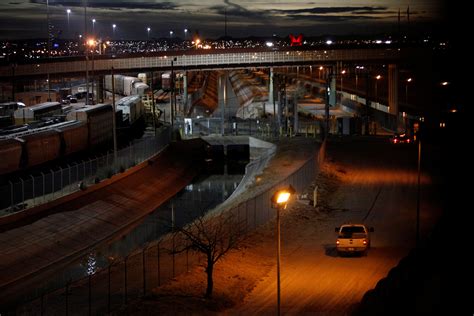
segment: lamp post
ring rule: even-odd
[[[343,76],[346,72],[346,70],[342,70],[341,73],[341,87],[340,92],[341,90],[340,102],[342,102],[343,86]]]
[[[173,34],[173,32],[171,29],[169,33],[170,34],[170,38],[172,38]]]
[[[280,211],[286,209],[289,200],[291,196],[295,193],[295,189],[291,186],[281,189],[274,193],[271,199],[272,207],[277,209],[277,221],[276,225],[277,233],[277,315],[279,316],[281,308],[280,277],[280,255],[281,251],[280,234]]]
[[[147,27],[147,40],[149,40],[149,37],[151,29],[150,27]]]
[[[92,21],[92,33],[94,37],[95,35],[95,27],[96,19],[94,18],[90,21]]]
[[[319,79],[321,79],[321,71],[323,70],[323,66],[320,66],[319,69]]]
[[[117,25],[115,24],[112,25],[113,31],[113,39],[115,39],[115,30]]]
[[[171,114],[171,125],[173,128],[174,123],[175,109],[174,110],[175,92],[174,72],[174,62],[178,59],[175,57],[173,57],[171,61],[171,79],[170,77],[171,85],[171,89],[170,108]]]
[[[67,16],[67,20],[68,32],[69,37],[70,35],[70,16],[71,10],[69,9],[66,10]]]
[[[94,59],[95,49],[97,42],[93,39],[89,39],[87,43],[89,47],[92,51],[92,67],[91,71],[92,81],[92,105],[94,105],[94,86],[95,82],[94,71]],[[88,103],[88,99],[86,103],[87,105]]]
[[[412,83],[412,78],[408,78],[406,81],[405,86],[406,90],[405,88],[406,92],[405,90],[406,94],[406,98],[405,103],[408,104],[408,85],[411,81]]]
[[[188,30],[186,27],[184,30],[184,40],[188,39],[187,38],[187,34]]]
[[[381,78],[381,75],[378,75],[374,78],[376,78],[375,85],[375,102],[379,102],[377,100],[377,84],[378,80],[382,79]]]

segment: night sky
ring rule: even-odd
[[[184,37],[184,29],[189,28],[188,37],[198,29],[200,36],[217,38],[224,35],[224,12],[227,12],[227,35],[236,37],[277,35],[286,36],[290,33],[302,33],[306,36],[329,34],[361,34],[387,32],[393,32],[397,27],[398,15],[400,9],[402,26],[407,25],[407,11],[408,5],[410,25],[429,30],[438,24],[443,15],[443,8],[439,0],[358,0],[354,1],[342,0],[275,1],[265,0],[181,0],[167,1],[137,0],[133,1],[113,0],[89,0],[87,13],[89,22],[88,29],[92,29],[92,18],[96,18],[95,29],[98,36],[105,38],[113,38],[112,24],[117,24],[114,39],[146,39],[148,35],[146,28],[151,27],[150,38],[169,37],[172,29],[175,36]],[[46,0],[2,0],[0,4],[0,39],[14,39],[46,37],[47,32],[46,13]],[[82,0],[49,0],[50,19],[57,37],[64,38],[72,38],[84,33],[84,13]],[[69,26],[67,20],[67,9],[71,10]]]

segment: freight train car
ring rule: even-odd
[[[46,102],[35,105],[27,107],[18,108],[14,113],[15,123],[19,125],[39,120],[45,117],[51,117],[62,114],[62,107],[61,103],[57,102]]]
[[[22,129],[15,133],[8,134],[0,137],[0,155],[5,163],[0,164],[0,174],[10,173],[24,168],[36,166],[41,164],[88,148],[88,133],[87,124],[76,121],[68,121],[41,128],[31,129]]]
[[[70,112],[67,116],[66,120],[78,120],[86,123],[88,128],[88,145],[92,148],[110,142],[113,136],[113,116],[112,118],[113,109],[110,104],[100,104],[92,106],[88,106]]]
[[[34,166],[59,158],[61,153],[61,140],[60,135],[57,131],[53,130],[46,130],[40,132],[22,136],[21,139],[23,143],[24,148],[23,152],[24,156],[22,158],[24,162],[23,163],[27,162],[28,167]]]
[[[2,157],[2,163],[0,163],[0,174],[4,174],[16,171],[20,168],[20,162],[22,154],[22,143],[15,139],[0,139],[0,157]]]
[[[123,115],[123,120],[126,125],[132,125],[141,118],[144,114],[144,107],[140,96],[136,95],[132,96],[125,97],[119,100],[116,105],[117,110],[121,110]]]
[[[149,86],[138,78],[129,76],[125,76],[118,74],[114,76],[114,85],[115,93],[121,95],[127,96],[134,95],[138,95],[143,96],[149,88]],[[107,91],[112,92],[112,75],[106,75],[104,79],[104,87]]]

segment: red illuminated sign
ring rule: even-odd
[[[289,35],[290,39],[290,46],[302,46],[303,36],[304,35],[300,34],[297,36],[296,37],[292,34]]]

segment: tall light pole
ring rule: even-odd
[[[113,33],[113,38],[115,41],[115,30],[117,25],[115,24],[112,25]]]
[[[417,172],[417,199],[416,220],[416,245],[417,249],[419,247],[420,233],[420,192],[421,188],[420,184],[421,180],[421,137],[418,137],[418,151]]]
[[[271,199],[272,207],[277,209],[277,221],[276,226],[277,234],[277,315],[280,316],[281,306],[280,280],[280,256],[281,252],[280,231],[280,211],[286,209],[288,202],[290,198],[295,192],[294,188],[291,185],[286,188],[281,189],[274,193]]]
[[[406,90],[405,88],[406,92],[405,90],[406,94],[406,98],[405,103],[408,104],[408,85],[411,81],[412,83],[412,78],[408,78],[406,81],[405,86]]]
[[[341,93],[340,102],[342,102],[343,88],[343,76],[346,72],[346,70],[342,70],[341,73]]]
[[[175,91],[174,72],[174,62],[178,59],[175,57],[173,57],[171,61],[171,79],[170,77],[171,85],[171,99],[170,97],[171,124],[171,125],[173,129],[175,112],[174,106],[175,100],[175,95],[174,97]]]
[[[94,17],[92,20],[92,33],[94,37],[95,35],[95,26],[96,20]]]
[[[377,102],[378,104],[377,97],[377,86],[378,80],[382,79],[381,78],[381,75],[378,75],[374,78],[376,78],[375,85],[375,102]]]
[[[67,16],[67,20],[68,32],[69,37],[70,35],[70,16],[71,10],[69,9],[66,10]]]
[[[49,0],[46,1],[47,7],[47,53],[48,60],[50,58],[51,54],[51,44],[50,27],[50,23],[49,4]],[[49,66],[48,69],[47,73],[48,91],[48,102],[52,101],[51,100],[51,88],[50,79]]]
[[[149,37],[151,29],[150,27],[147,27],[147,40],[149,40]]]
[[[170,38],[172,38],[173,34],[173,32],[171,29],[169,33],[170,34]]]
[[[187,34],[188,30],[186,27],[184,30],[184,40],[188,39],[187,38]]]
[[[94,105],[94,85],[95,81],[94,74],[94,57],[96,44],[97,44],[95,40],[93,39],[89,39],[87,43],[88,45],[92,50],[92,105]]]

